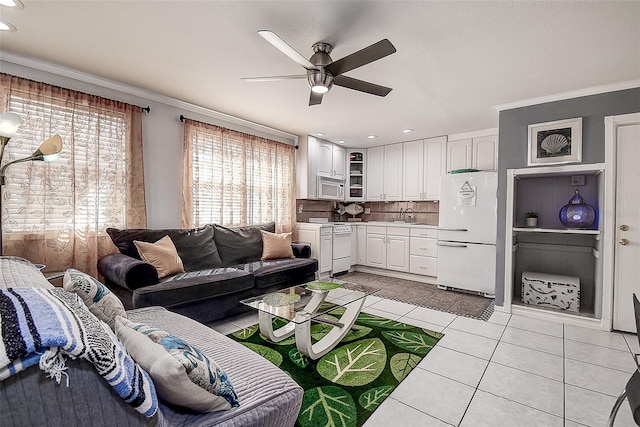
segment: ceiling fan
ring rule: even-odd
[[[330,44],[322,42],[315,43],[312,47],[314,52],[309,61],[273,32],[268,30],[262,30],[257,33],[291,59],[307,70],[306,75],[293,75],[264,77],[242,78],[248,82],[256,82],[307,78],[311,91],[309,105],[317,105],[322,102],[323,94],[329,91],[334,84],[343,87],[383,97],[387,95],[392,89],[387,87],[345,76],[344,73],[382,58],[397,51],[389,40],[384,39],[336,61],[329,56],[333,48]]]

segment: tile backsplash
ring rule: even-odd
[[[398,202],[368,202],[360,203],[365,209],[370,208],[370,214],[363,213],[355,216],[362,221],[392,221],[400,219],[400,209],[404,211],[408,209],[414,210],[408,214],[403,214],[403,219],[409,221],[408,217],[412,216],[412,222],[422,223],[432,225],[438,225],[439,217],[439,203],[431,201],[427,202],[400,201]],[[296,200],[297,222],[308,222],[310,218],[326,218],[330,221],[348,221],[352,216],[348,214],[337,216],[335,210],[338,203],[346,206],[351,202],[341,202],[301,199]]]

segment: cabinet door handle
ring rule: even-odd
[[[437,245],[437,246],[454,247],[461,248],[465,248],[468,246],[464,244],[458,244],[442,242],[438,242]]]
[[[429,248],[423,247],[422,247],[418,249],[422,250],[426,251],[430,249]]]

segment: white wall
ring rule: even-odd
[[[112,99],[143,107],[150,106],[152,112],[143,114],[143,134],[145,183],[147,210],[147,222],[149,228],[162,228],[181,227],[182,182],[182,152],[183,126],[179,119],[180,115],[196,120],[221,126],[288,143],[297,143],[297,136],[282,132],[180,101],[155,94],[49,64],[13,57],[10,63],[6,58],[11,55],[3,54],[3,59],[0,63],[0,72]]]

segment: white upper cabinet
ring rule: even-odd
[[[380,146],[367,149],[366,178],[366,197],[368,201],[384,201],[384,179],[383,175],[384,167],[384,146]]]
[[[486,171],[497,171],[498,135],[497,129],[489,129],[483,131],[464,133],[466,134],[449,135],[447,145],[446,173],[450,173],[452,170],[465,169],[476,169]]]
[[[367,150],[366,179],[366,196],[368,201],[397,201],[402,200],[402,183],[403,144],[388,145],[370,148]]]
[[[316,159],[317,143],[317,139],[312,136],[307,136],[299,139],[298,144],[298,148],[296,151],[296,199],[317,199],[317,163]]]
[[[421,200],[423,192],[424,170],[424,162],[423,158],[424,144],[422,140],[403,143],[403,200],[410,201]]]
[[[401,201],[403,196],[402,189],[403,189],[402,180],[403,158],[403,144],[394,144],[384,146],[384,192],[384,201]]]
[[[441,177],[445,174],[446,166],[446,136],[424,139],[424,176],[423,195],[422,200],[440,200],[440,195]]]
[[[452,170],[465,169],[470,169],[472,166],[472,139],[463,139],[465,140],[449,141],[447,143],[447,172],[451,172]]]
[[[439,200],[440,196],[440,189],[441,177],[444,172],[446,165],[446,136],[408,142],[403,144],[403,156],[404,160],[403,169],[403,196],[402,200],[410,201],[427,200]]]
[[[346,157],[346,149],[325,141],[318,140],[316,151],[317,175],[339,179],[344,179],[345,175]]]
[[[333,148],[333,154],[332,156],[333,162],[334,178],[339,179],[345,179],[346,161],[346,149],[340,146],[334,145]]]
[[[485,171],[497,171],[499,167],[497,163],[498,159],[497,155],[498,151],[498,135],[492,135],[483,137],[473,138],[473,148],[472,146],[473,155],[472,168]]]

